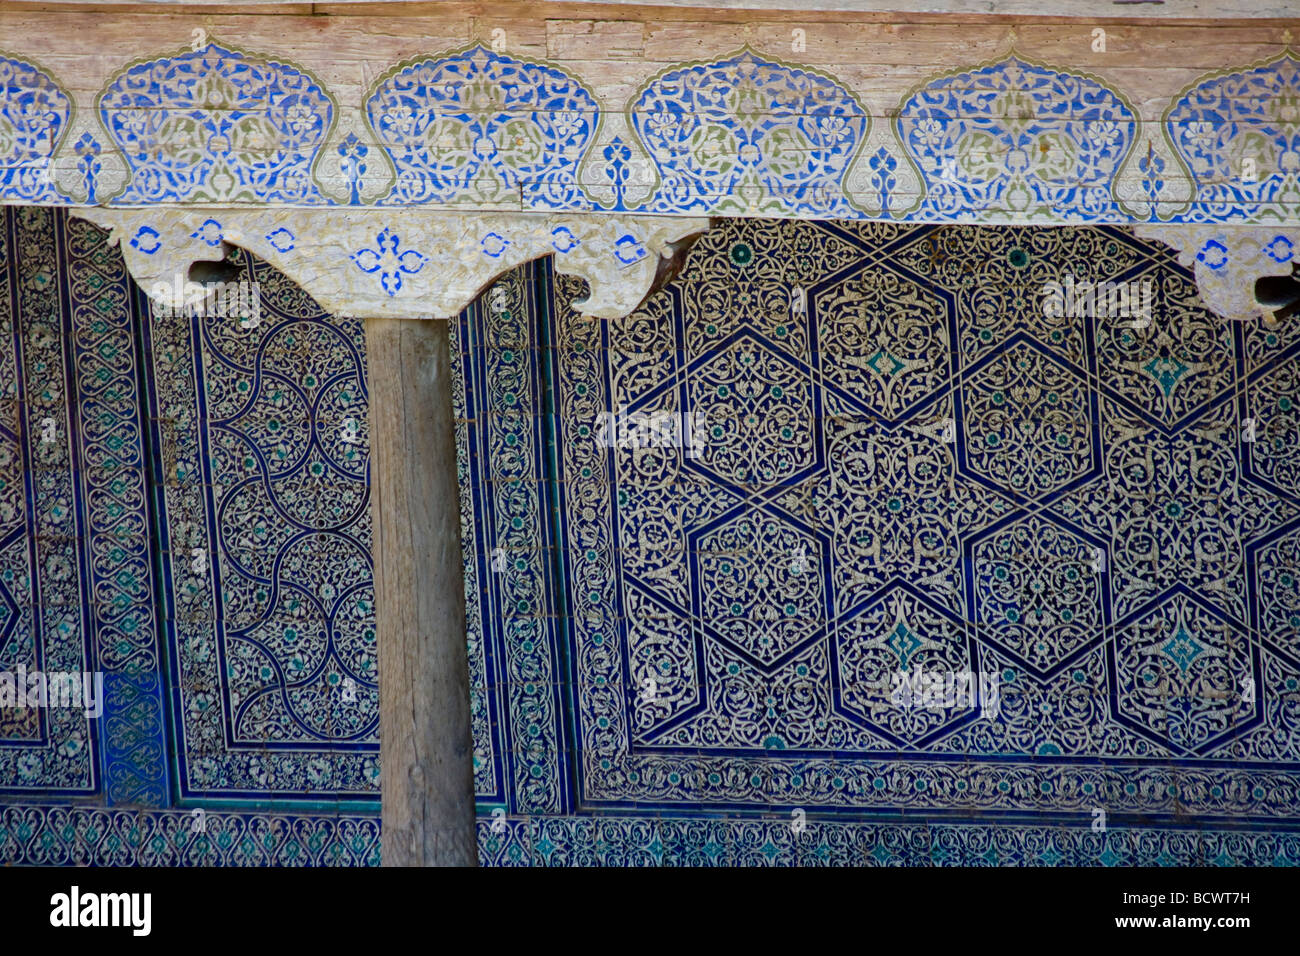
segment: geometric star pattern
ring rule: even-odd
[[[624,321],[581,321],[569,304],[583,289],[540,262],[511,272],[453,325],[480,853],[485,862],[889,862],[987,857],[1021,863],[1288,860],[1300,737],[1300,378],[1300,334],[1290,325],[1226,324],[1204,309],[1175,255],[1112,227],[996,228],[745,220],[720,223],[691,250],[678,277]],[[0,394],[0,662],[32,652],[25,481],[40,479],[35,519],[57,526],[72,453],[104,463],[73,494],[89,517],[92,584],[118,599],[97,604],[90,634],[43,626],[40,646],[72,664],[95,652],[117,683],[114,733],[61,713],[51,746],[23,716],[0,727],[27,792],[68,790],[165,807],[171,785],[190,799],[310,802],[303,818],[229,813],[213,826],[266,834],[286,860],[300,852],[287,832],[340,833],[309,852],[320,861],[374,863],[373,826],[329,813],[376,794],[364,363],[359,323],[326,315],[282,276],[241,252],[237,264],[261,285],[262,324],[255,330],[189,320],[148,323],[139,367],[129,330],[141,315],[119,261],[94,228],[54,213],[5,213],[18,291],[22,349],[0,349],[0,372],[24,355],[76,369],[73,443],[41,445],[43,419],[64,415],[61,395],[26,386],[27,418],[15,426],[12,390]],[[1068,269],[1077,277],[1151,283],[1157,308],[1147,329],[1103,315],[1055,316],[1043,308],[1043,285]],[[5,859],[79,859],[57,834],[81,810],[13,805],[0,818]],[[949,674],[996,678],[996,702],[980,687],[933,706],[900,706],[897,680]],[[188,841],[172,810],[132,810],[136,827],[171,835],[167,860],[245,859],[241,850]],[[59,282],[72,282],[71,337],[33,335]],[[226,613],[190,577],[194,546],[210,540]],[[47,560],[34,580],[46,595],[91,590]],[[1147,843],[1087,838],[1092,806]],[[645,424],[636,443],[610,444],[602,413]],[[157,621],[132,613],[134,587],[181,611]],[[150,577],[150,527],[172,544],[161,580]],[[809,832],[796,838],[782,818],[797,808],[808,812]],[[1235,821],[1228,831],[1179,829],[1203,816]],[[345,706],[331,678],[351,677],[356,703]],[[92,848],[96,859],[124,860],[111,839]],[[80,548],[74,536],[49,536],[39,546]],[[55,254],[54,229],[65,230],[66,264]],[[93,807],[86,819],[127,826]],[[176,768],[149,762],[174,749]]]
[[[1286,803],[1239,781],[1293,779],[1297,737],[1277,747],[1276,707],[1289,692],[1267,675],[1296,669],[1300,574],[1293,573],[1300,505],[1293,469],[1294,384],[1278,385],[1296,340],[1274,344],[1271,362],[1251,365],[1244,343],[1258,331],[1208,313],[1173,255],[1110,226],[1041,230],[744,220],[717,225],[692,248],[680,276],[633,316],[600,327],[578,321],[567,304],[578,288],[558,279],[553,294],[561,519],[569,535],[564,559],[579,797],[590,806],[792,806],[839,813],[973,806],[990,816],[1029,809],[1070,814],[1105,792],[1118,810],[1165,813],[1176,776],[1192,786],[1179,800],[1207,813],[1233,795],[1239,815],[1260,820],[1294,815]],[[599,407],[697,418],[705,424],[698,455],[668,440],[633,449],[600,445],[582,428]],[[1147,326],[1098,306],[1062,317],[1045,306],[1045,287],[1066,266],[1082,281],[1148,286],[1156,304]],[[978,696],[926,711],[891,701],[891,680],[915,672],[996,675],[1001,701],[992,715]],[[1276,597],[1265,601],[1254,582],[1263,575]],[[606,369],[576,356],[610,355]]]

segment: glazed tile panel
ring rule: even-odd
[[[1108,229],[1037,230],[738,221],[717,225],[694,246],[680,278],[625,321],[585,322],[565,304],[581,290],[565,278],[555,283],[555,394],[571,707],[579,756],[575,798],[582,807],[804,808],[830,814],[875,811],[1002,817],[1024,813],[1181,815],[1276,824],[1296,820],[1299,682],[1294,544],[1300,534],[1300,499],[1295,482],[1294,330],[1224,322],[1200,306],[1192,280],[1165,249]],[[1042,286],[1065,275],[1153,284],[1157,304],[1148,329],[1116,318],[1047,318]],[[913,669],[997,674],[1001,711],[990,719],[979,707],[903,708],[891,702],[891,674]],[[695,447],[606,447],[595,424],[606,411],[699,420],[704,441]],[[796,288],[806,295],[806,313],[790,308]]]
[[[996,59],[932,76],[869,115],[862,90],[818,66],[786,61],[748,47],[708,61],[659,66],[631,60],[631,94],[597,95],[607,85],[582,76],[584,64],[531,61],[480,45],[437,51],[366,72],[364,89],[340,97],[306,68],[270,51],[242,50],[214,39],[195,49],[149,54],[108,76],[78,117],[73,95],[50,69],[17,55],[0,55],[0,201],[123,205],[199,203],[309,207],[377,205],[554,211],[603,211],[929,222],[1101,223],[1154,222],[1288,222],[1297,217],[1297,59],[1284,38],[1280,55],[1198,78],[1178,94],[1136,109],[1143,95],[1105,76],[1030,59],[1011,48]]]
[[[174,802],[294,800],[324,810],[343,804],[373,809],[378,793],[377,689],[370,542],[363,334],[360,322],[331,317],[269,265],[239,252],[229,262],[259,295],[258,320],[160,315],[136,289],[104,231],[59,211],[26,207],[3,212],[0,300],[4,349],[0,354],[0,670],[103,671],[107,703],[99,720],[66,708],[0,710],[0,793],[17,800],[68,794],[95,796],[111,805],[165,807]],[[495,726],[483,647],[472,648],[477,775],[484,798],[500,798]],[[471,435],[463,419],[459,436],[465,484],[477,462],[466,450]],[[467,585],[477,597],[473,550],[467,546]],[[477,604],[470,604],[471,638],[479,634]],[[477,520],[466,498],[466,528]],[[460,392],[458,407],[477,401]]]
[[[4,212],[4,281],[0,288],[5,349],[0,360],[4,415],[0,427],[0,548],[0,670],[103,670],[107,707],[97,721],[69,709],[3,709],[0,792],[15,799],[74,793],[146,808],[211,800],[296,801],[327,810],[343,803],[374,808],[378,790],[377,694],[371,572],[363,338],[360,322],[333,318],[267,264],[239,252],[230,262],[260,295],[258,321],[160,315],[140,295],[103,231],[55,210],[17,209]],[[474,645],[475,740],[480,789],[489,799],[498,793],[482,645]],[[473,585],[472,551],[467,547],[467,584]]]
[[[379,818],[367,816],[216,812],[121,810],[66,806],[0,806],[0,861],[40,866],[378,866],[380,862]]]
[[[490,288],[456,323],[459,381],[457,413],[465,419],[459,435],[464,545],[477,789],[480,801],[521,813],[564,813],[573,806],[570,788],[572,754],[563,743],[568,716],[563,707],[562,645],[557,636],[557,541],[550,495],[553,488],[553,433],[546,410],[548,351],[539,347],[536,329],[540,289],[532,265],[513,270]]]
[[[745,819],[733,817],[626,816],[608,817],[588,815],[511,821],[493,831],[491,821],[480,821],[480,865],[522,867],[607,866],[773,867],[1090,866],[1295,866],[1300,864],[1300,840],[1294,832],[1181,829],[1113,828],[1102,834],[1077,825],[1046,825],[1036,822],[1008,825],[808,821],[805,830],[795,834],[788,819]]]
[[[0,298],[3,344],[0,350],[0,528],[0,670],[103,672],[104,709],[97,720],[74,708],[5,709],[0,720],[0,792],[10,795],[102,793],[109,801],[167,805],[162,695],[147,498],[148,477],[138,394],[134,329],[139,320],[135,293],[118,256],[105,247],[100,231],[49,209],[8,210],[3,217]]]
[[[786,821],[707,818],[560,816],[478,824],[481,866],[954,866],[1295,865],[1300,862],[1300,840],[1294,832],[1129,828],[1101,832],[1036,824],[1012,826],[811,822],[803,833],[795,835]],[[376,866],[381,861],[378,817],[210,812],[198,829],[192,811],[117,811],[80,807],[0,806],[0,860],[39,865],[168,866]]]

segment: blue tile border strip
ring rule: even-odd
[[[18,603],[19,620],[0,647],[0,670],[83,672],[96,670],[95,597],[89,585],[88,520],[92,520],[75,404],[67,399],[77,388],[66,279],[60,231],[67,214],[50,208],[6,209],[0,219],[5,266],[0,273],[0,308],[8,307],[3,330],[12,337],[13,403],[7,438],[19,447],[4,478],[22,483],[23,534],[17,545],[9,534],[0,574],[4,591],[16,587],[26,603]],[[61,793],[80,797],[101,792],[101,726],[74,708],[26,708],[0,746],[0,791],[25,795]]]
[[[500,278],[465,314],[459,324],[464,377],[460,383],[466,402],[470,477],[475,523],[467,551],[477,562],[484,581],[471,616],[483,629],[470,640],[485,653],[485,667],[497,739],[476,740],[477,748],[502,754],[505,795],[512,810],[533,813],[558,812],[569,806],[567,755],[557,744],[556,728],[562,723],[561,679],[558,665],[551,554],[556,543],[543,493],[550,473],[545,462],[547,422],[544,418],[535,290],[536,264],[528,264]]]

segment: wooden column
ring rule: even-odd
[[[387,866],[438,865],[477,866],[464,587],[448,322],[370,318],[365,322],[369,389],[370,461],[380,699],[382,814],[382,863]]]

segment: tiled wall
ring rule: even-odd
[[[0,844],[6,861],[139,861],[310,859],[361,862],[377,859],[377,819],[340,816],[377,807],[376,687],[364,445],[343,442],[327,416],[364,408],[359,329],[324,317],[308,298],[260,264],[244,264],[262,292],[262,322],[252,330],[216,321],[153,317],[102,230],[53,209],[15,208],[4,211],[0,263],[0,502],[0,670],[103,672],[105,702],[101,717],[70,708],[0,709]],[[299,816],[249,816],[274,807],[306,812]],[[342,677],[351,676],[353,703],[340,704]],[[171,832],[207,843],[176,844]],[[240,811],[203,815],[220,805]],[[287,846],[272,849],[282,830]]]
[[[1276,863],[1299,860],[1296,763],[1300,748],[1300,500],[1293,326],[1229,325],[1206,311],[1172,252],[1117,230],[898,226],[742,220],[716,225],[693,249],[679,278],[626,320],[593,323],[570,308],[582,285],[537,263],[507,275],[456,323],[460,462],[481,856],[492,864]],[[369,544],[363,339],[359,324],[330,317],[268,266],[237,253],[242,278],[259,283],[260,321],[154,316],[99,231],[60,212],[28,208],[4,212],[0,335],[0,667],[105,671],[108,708],[98,721],[69,710],[0,711],[0,859],[17,862],[376,863],[378,855],[377,696]],[[1154,321],[1044,315],[1042,287],[1065,276],[1151,284]],[[946,706],[900,706],[893,675],[919,672],[993,674],[1000,696]],[[601,414],[611,410],[657,431],[635,448]]]
[[[885,226],[752,221],[718,224],[695,245],[678,280],[626,320],[592,324],[568,307],[581,284],[537,271],[508,278],[501,307],[479,300],[486,438],[521,483],[526,455],[553,457],[554,484],[537,499],[477,480],[479,555],[494,546],[521,560],[488,577],[498,632],[486,644],[505,654],[498,675],[514,737],[511,812],[531,815],[529,825],[490,837],[495,860],[790,860],[1150,862],[1293,858],[1273,842],[1295,825],[1300,671],[1294,541],[1300,531],[1293,326],[1226,323],[1207,311],[1172,253],[1119,230]],[[1070,276],[1150,288],[1152,317],[1053,317],[1044,308],[1044,284]],[[917,672],[993,675],[1001,692],[996,710],[983,699],[941,707],[898,706],[892,677]],[[610,408],[657,431],[647,447],[608,447],[599,417]],[[700,423],[694,448],[675,447],[673,418]],[[542,404],[549,447],[522,408]],[[594,818],[555,821],[556,805]],[[553,556],[537,548],[552,535],[560,542]]]

